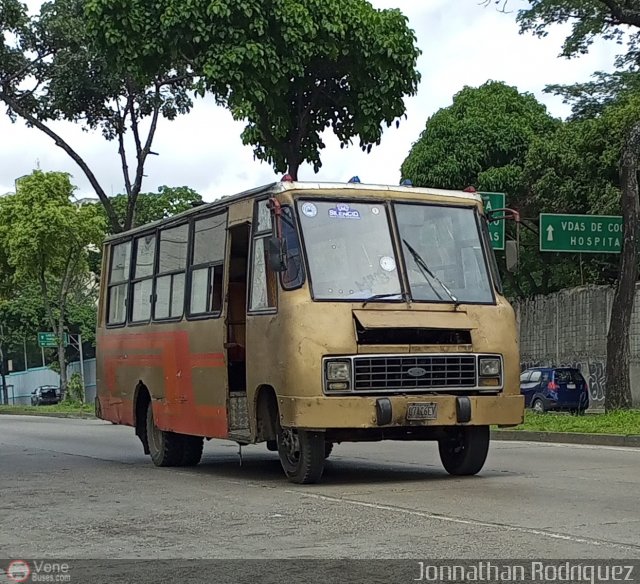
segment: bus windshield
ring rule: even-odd
[[[452,297],[459,303],[490,303],[494,301],[475,211],[471,208],[417,204],[396,204],[394,208],[412,297],[416,301],[452,302]]]
[[[375,296],[388,301],[403,299],[398,268],[399,261],[394,250],[387,208],[384,203],[306,200],[298,202],[298,206],[314,299],[325,300],[365,300]],[[494,299],[474,209],[428,204],[403,203],[394,205],[402,255],[405,259],[411,297],[414,301],[472,303],[493,303]]]
[[[388,299],[401,298],[401,289],[385,204],[327,201],[299,201],[298,207],[306,249],[314,298],[322,300],[365,300],[375,295],[390,295]]]

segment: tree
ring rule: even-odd
[[[105,222],[94,205],[77,206],[69,201],[74,189],[65,173],[36,171],[19,182],[17,192],[0,200],[0,245],[6,250],[7,260],[14,270],[14,286],[18,287],[34,283],[38,285],[43,304],[46,321],[58,340],[58,360],[62,389],[66,389],[66,352],[64,338],[69,322],[68,316],[70,304],[75,296],[85,294],[90,297],[92,290],[91,277],[87,267],[88,247],[100,243],[104,235]]]
[[[466,87],[454,96],[452,105],[441,109],[428,119],[424,130],[401,167],[401,175],[419,185],[443,188],[462,189],[472,185],[481,190],[491,190],[508,192],[514,203],[520,207],[528,204],[526,188],[522,181],[522,170],[529,149],[535,137],[544,139],[552,134],[561,123],[549,115],[545,107],[530,93],[520,93],[517,89],[500,82],[490,81],[477,88]]]
[[[518,11],[517,19],[521,27],[521,32],[531,32],[539,37],[546,37],[550,26],[557,24],[571,24],[571,32],[566,38],[562,47],[562,56],[569,57],[587,53],[594,40],[599,37],[621,43],[627,40],[627,52],[619,58],[619,65],[637,63],[640,38],[635,34],[624,36],[628,31],[627,27],[640,27],[640,5],[634,0],[528,0],[529,7]]]
[[[376,10],[365,0],[221,0],[212,3],[208,0],[162,0],[158,2],[131,2],[127,0],[89,0],[87,10],[93,26],[114,61],[148,74],[158,63],[185,57],[198,77],[201,95],[207,90],[230,109],[235,119],[248,121],[242,136],[243,143],[253,145],[255,157],[272,164],[276,171],[287,172],[296,180],[301,163],[310,162],[317,173],[321,165],[320,152],[324,147],[322,132],[330,127],[343,147],[359,136],[359,146],[366,151],[380,143],[384,125],[398,124],[405,111],[403,96],[415,94],[419,78],[416,65],[419,54],[414,33],[407,27],[407,20],[399,10]]]
[[[84,13],[86,0],[53,0],[43,4],[38,16],[29,16],[25,5],[18,0],[3,0],[0,6],[0,101],[6,105],[8,114],[14,122],[19,117],[29,126],[36,128],[51,138],[81,169],[104,206],[112,231],[126,230],[134,224],[136,202],[142,187],[145,164],[152,153],[152,145],[160,116],[170,120],[190,110],[192,103],[188,92],[192,87],[192,79],[187,67],[174,60],[168,68],[158,62],[143,75],[131,68],[120,67],[98,48]],[[126,213],[119,218],[102,186],[81,153],[55,129],[54,121],[64,120],[82,124],[86,130],[100,130],[105,139],[116,143],[127,201]]]
[[[632,107],[631,118],[623,116],[625,138],[620,161],[620,181],[622,190],[623,242],[618,279],[612,307],[612,313],[607,340],[607,393],[605,397],[606,410],[631,407],[631,397],[629,370],[629,327],[635,296],[635,284],[637,279],[638,191],[637,174],[638,170],[640,114]],[[619,57],[618,65],[636,67],[640,60],[640,36],[637,29],[640,25],[640,5],[636,2],[617,0],[529,0],[529,7],[519,12],[517,17],[523,32],[529,31],[539,36],[545,36],[549,27],[555,24],[570,23],[572,28],[563,45],[562,55],[568,57],[586,53],[595,39],[599,37],[622,42],[628,30],[624,27],[631,27],[626,53]]]

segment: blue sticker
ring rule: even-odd
[[[360,211],[353,209],[351,209],[349,205],[344,203],[337,203],[335,209],[329,209],[328,213],[331,218],[357,219],[361,219]]]

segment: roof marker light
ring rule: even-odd
[[[413,184],[411,180],[409,179],[405,179],[401,182],[401,186],[405,186],[409,187],[413,186]]]
[[[281,182],[294,182],[294,181],[291,175],[289,174],[287,174],[282,177]]]
[[[469,186],[463,190],[464,191],[462,192],[473,193],[477,192],[475,188],[473,186]]]
[[[359,183],[361,182],[358,176],[354,176],[350,179],[349,179],[348,183]]]

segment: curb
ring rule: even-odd
[[[69,418],[82,419],[96,419],[95,415],[88,413],[47,412],[28,412],[20,411],[16,412],[8,411],[0,411],[0,415],[26,416],[39,417]]]
[[[640,447],[640,435],[594,434],[563,432],[526,431],[510,430],[492,430],[491,437],[496,440],[515,441],[528,441],[552,443],[560,443],[592,445],[613,446]]]

